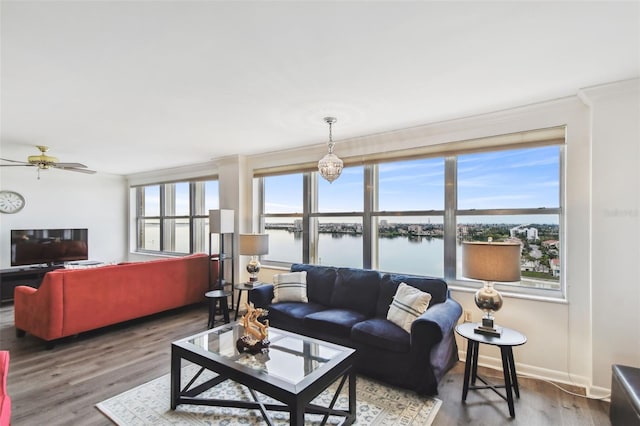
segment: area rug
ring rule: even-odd
[[[222,425],[229,426],[266,424],[260,412],[255,410],[190,405],[180,404],[175,411],[170,409],[170,374],[163,376],[99,403],[95,406],[114,423],[121,426],[156,425]],[[363,377],[357,376],[357,425],[430,425],[443,402],[436,398],[422,397],[412,392],[393,387]],[[246,387],[228,380],[202,394],[201,397],[244,400],[252,401],[252,397]],[[337,386],[337,382],[319,395],[312,403],[328,407]],[[288,413],[269,411],[274,425],[289,425]],[[344,386],[336,404],[337,408],[346,409],[348,405],[348,385]],[[316,425],[321,423],[322,416],[306,414],[305,425]],[[344,418],[330,417],[327,424],[331,425],[340,424]],[[268,397],[258,394],[262,402],[276,402]],[[214,372],[207,377],[203,375],[202,380],[214,377]]]

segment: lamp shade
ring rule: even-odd
[[[212,233],[224,234],[225,233],[234,233],[234,211],[229,209],[219,209],[217,210],[209,210],[209,232]]]
[[[520,257],[521,247],[519,243],[476,242],[463,242],[462,253],[462,275],[468,278],[486,281],[501,282],[515,282],[520,280],[520,274],[521,268]]]
[[[246,255],[255,256],[268,254],[268,234],[239,234],[239,255]]]

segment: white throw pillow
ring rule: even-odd
[[[429,305],[431,298],[430,294],[417,289],[404,283],[400,283],[389,309],[387,316],[388,320],[401,327],[410,333],[412,322],[425,312]]]
[[[273,276],[274,286],[274,297],[271,303],[286,302],[299,302],[308,303],[306,277],[307,273],[305,270],[300,272],[294,272],[278,274]]]

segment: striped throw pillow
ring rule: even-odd
[[[274,275],[274,297],[271,303],[286,302],[299,302],[308,303],[306,277],[307,273],[305,270],[300,272],[293,272]]]
[[[389,309],[387,319],[410,333],[412,322],[425,312],[429,305],[431,298],[431,294],[419,290],[404,283],[400,283]]]

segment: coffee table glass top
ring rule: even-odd
[[[213,358],[222,359],[234,365],[234,367],[256,375],[266,374],[270,377],[274,377],[294,385],[298,384],[311,374],[321,369],[326,365],[341,361],[353,353],[353,349],[310,338],[270,327],[268,339],[271,342],[267,353],[251,354],[237,351],[236,342],[244,333],[243,327],[238,323],[232,323],[192,336],[180,341],[195,349],[203,351]]]

